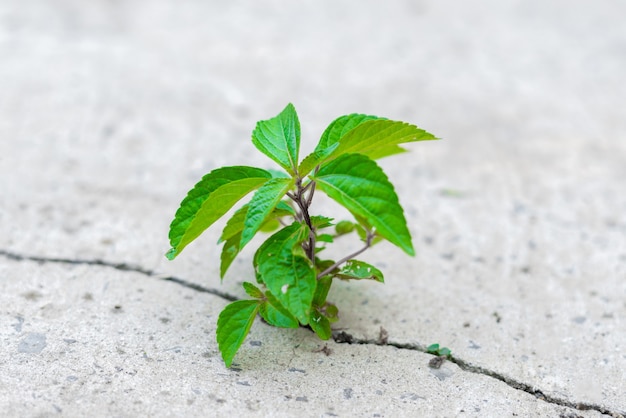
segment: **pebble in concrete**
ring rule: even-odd
[[[18,346],[18,352],[22,353],[35,354],[40,354],[46,346],[46,334],[36,333],[28,333],[20,342]]]

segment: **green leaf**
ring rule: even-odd
[[[244,228],[244,223],[249,205],[247,204],[236,211],[232,217],[228,221],[218,241],[220,243],[225,241],[237,234],[242,232]],[[272,212],[271,216],[267,220],[268,222],[282,217],[295,215],[295,211],[286,203],[281,201]]]
[[[333,218],[330,218],[322,216],[312,216],[310,217],[312,225],[316,229],[323,229],[329,227],[333,225],[332,220],[333,222]]]
[[[295,221],[293,224],[284,228],[273,235],[261,246],[255,255],[254,263],[261,280],[284,307],[288,309],[303,325],[307,324],[311,306],[316,286],[316,277],[315,272],[308,259],[300,254],[301,250],[300,244],[308,238],[309,230],[307,226]]]
[[[319,279],[317,285],[313,301],[313,305],[320,306],[324,305],[326,303],[326,299],[329,291],[332,284],[332,276],[328,275]],[[334,264],[331,260],[330,265]]]
[[[259,121],[256,126],[252,134],[252,142],[259,150],[276,162],[288,172],[294,174],[298,165],[298,156],[300,141],[300,126],[296,111],[293,105],[290,102],[281,113],[275,117],[268,120]]]
[[[265,241],[260,246],[255,253],[253,263],[258,271],[262,261],[273,255],[271,248],[275,246],[279,243],[289,241],[289,245],[295,246],[308,238],[309,230],[306,224],[296,221],[280,230],[272,235]]]
[[[407,152],[406,148],[403,148],[398,145],[394,145],[386,147],[378,148],[371,151],[363,153],[372,159],[375,160],[389,156],[395,155]]]
[[[250,192],[258,188],[271,178],[271,174],[264,170],[252,167],[240,166],[225,167],[211,171],[198,182],[181,203],[170,226],[169,237],[172,248],[166,255],[168,259],[172,260],[191,242],[223,215],[238,201]]]
[[[296,212],[295,211],[290,205],[290,204],[284,201],[280,201],[274,210],[276,217],[293,216],[295,216]]]
[[[326,129],[322,135],[318,144],[316,147],[316,151],[327,149],[339,142],[341,138],[345,136],[349,132],[361,124],[370,120],[383,119],[376,116],[360,114],[352,114],[348,115],[342,116],[333,121]]]
[[[348,132],[339,139],[339,146],[324,160],[329,161],[343,154],[350,153],[360,153],[366,155],[381,156],[390,155],[389,152],[397,153],[399,147],[393,148],[402,143],[413,142],[425,140],[435,140],[439,138],[413,125],[404,122],[381,119],[365,121]]]
[[[259,313],[264,320],[271,325],[284,328],[297,328],[299,325],[298,321],[268,290],[265,294],[266,300],[261,304]]]
[[[340,139],[350,131],[366,121],[380,119],[376,116],[360,114],[352,114],[342,116],[331,122],[322,135],[318,144],[313,152],[302,161],[299,169],[301,177],[308,174],[311,170],[329,157],[338,148]]]
[[[436,343],[429,345],[427,348],[427,353],[438,355],[440,345],[437,343]]]
[[[308,322],[308,317],[316,284],[316,280],[314,272],[304,257],[294,256],[289,259],[275,264],[271,270],[263,270],[263,266],[268,267],[268,264],[261,264],[261,275],[264,283],[266,283],[269,289],[276,298],[305,326]]]
[[[442,356],[450,356],[451,354],[451,350],[449,348],[445,347],[444,347],[439,350],[439,355]]]
[[[220,257],[220,278],[224,278],[225,275],[228,269],[240,251],[241,232],[227,239],[223,246],[222,251]]]
[[[248,295],[254,298],[259,299],[263,298],[264,297],[264,293],[257,287],[253,284],[249,282],[243,282],[242,286]]]
[[[318,336],[321,340],[327,340],[331,337],[332,333],[330,325],[330,321],[316,309],[312,309],[309,320],[309,325]]]
[[[274,209],[288,190],[292,187],[294,183],[293,179],[285,178],[276,178],[268,181],[261,187],[257,190],[248,205],[249,205],[244,222],[244,226],[240,246],[240,250],[252,239],[266,220],[268,216]]]
[[[220,352],[225,363],[226,367],[230,367],[232,363],[233,358],[245,339],[259,310],[260,304],[258,300],[242,300],[231,303],[225,307],[218,317],[216,336]]]
[[[218,243],[224,242],[220,258],[220,277],[223,278],[232,263],[241,250],[240,244],[246,215],[249,206],[246,204],[236,212],[228,221],[223,231]],[[290,206],[283,202],[279,203],[268,218],[261,227],[260,230],[263,230],[266,225],[272,221],[276,222],[276,219],[285,216],[292,216],[295,212]]]
[[[338,222],[335,227],[335,232],[336,230],[337,235],[344,235],[353,231],[355,227],[355,224],[350,221],[344,220],[339,222]]]
[[[275,219],[267,219],[261,226],[259,230],[260,232],[269,233],[273,232],[279,229],[281,225],[279,221]]]
[[[334,242],[334,238],[332,235],[328,234],[321,234],[317,236],[317,241],[320,242],[332,243]]]
[[[345,153],[361,153],[368,156],[372,159],[377,159],[407,151],[398,145],[402,143],[438,139],[433,135],[415,126],[404,122],[392,121],[374,116],[359,114],[352,114],[337,118],[326,129],[314,151],[302,161],[299,170],[301,176],[308,174],[312,169],[321,164],[329,161]]]
[[[346,154],[324,165],[314,177],[318,188],[357,216],[364,218],[375,228],[376,233],[402,249],[409,255],[415,255],[403,210],[393,187],[380,167],[372,160],[361,154]]]
[[[362,241],[365,242],[366,242],[367,238],[367,232],[365,228],[360,224],[355,224],[355,227],[357,234]]]
[[[450,349],[446,347],[442,347],[437,343],[429,345],[426,349],[427,353],[439,356],[443,356],[450,357],[451,355],[451,351]]]
[[[356,260],[348,260],[336,275],[336,277],[346,280],[351,279],[355,279],[360,280],[364,279],[373,280],[384,283],[384,277],[381,271],[368,263]]]
[[[238,209],[233,215],[227,222],[218,241],[218,244],[225,241],[234,236],[241,233],[243,230],[244,222],[249,205],[245,203],[245,205]]]

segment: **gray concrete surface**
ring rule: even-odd
[[[626,7],[617,2],[409,1],[316,2],[32,1],[6,0],[0,3],[0,405],[1,416],[467,416],[617,417],[626,415],[626,98]],[[230,370],[223,367],[214,338],[216,316],[227,302],[218,292],[241,297],[240,282],[251,278],[251,244],[236,261],[223,285],[218,282],[217,228],[193,243],[174,263],[166,260],[168,224],[182,197],[201,175],[217,166],[241,164],[272,166],[248,141],[255,121],[276,114],[289,100],[295,104],[302,124],[304,152],[311,149],[328,122],[338,115],[359,111],[415,122],[445,140],[412,145],[410,153],[380,162],[397,186],[419,254],[411,259],[384,243],[367,254],[386,274],[386,283],[337,283],[330,298],[339,304],[341,319],[335,326],[354,343],[321,342],[305,329],[284,331],[257,322]],[[451,348],[456,360],[433,370],[423,347],[436,342]],[[322,214],[335,208],[323,199],[312,208]],[[350,251],[351,242],[338,242],[337,255]]]

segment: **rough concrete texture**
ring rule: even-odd
[[[32,1],[6,0],[0,3],[0,406],[3,416],[478,416],[618,417],[626,414],[626,126],[623,103],[626,96],[626,6],[613,1],[485,2],[419,1],[306,2]],[[252,244],[243,251],[221,286],[218,277],[217,229],[209,231],[172,263],[165,260],[168,224],[185,192],[205,173],[218,166],[242,164],[271,167],[271,162],[255,151],[248,138],[256,121],[276,114],[291,100],[301,119],[305,155],[333,117],[355,111],[415,122],[444,140],[410,145],[411,152],[381,162],[404,204],[418,254],[411,259],[384,243],[365,255],[385,272],[386,283],[337,283],[330,297],[341,309],[334,340],[322,343],[306,330],[278,330],[257,322],[230,370],[223,367],[214,338],[216,317],[231,297],[244,297],[239,282],[251,279]],[[454,359],[433,370],[424,347],[435,342],[451,348]],[[338,258],[353,249],[354,242],[340,240],[334,250]],[[326,214],[337,207],[320,199],[312,211]]]

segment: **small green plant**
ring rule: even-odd
[[[432,354],[438,356],[449,358],[451,355],[451,351],[450,349],[446,347],[441,347],[441,349],[439,343],[435,343],[427,347],[427,353]]]
[[[337,307],[326,299],[334,279],[384,281],[382,272],[374,266],[354,258],[380,240],[385,239],[413,257],[414,251],[402,207],[391,183],[375,160],[406,151],[399,144],[417,141],[438,139],[431,134],[410,124],[362,114],[352,114],[339,117],[327,127],[314,151],[304,159],[299,160],[300,126],[295,107],[290,104],[274,118],[258,122],[252,134],[252,141],[256,148],[277,163],[283,170],[268,170],[246,166],[222,167],[209,172],[190,190],[178,209],[170,226],[169,236],[171,247],[166,256],[171,260],[245,196],[254,191],[252,198],[232,214],[225,225],[218,243],[222,243],[220,274],[223,278],[234,259],[259,231],[274,232],[258,249],[252,259],[257,283],[243,282],[243,288],[252,299],[235,301],[224,308],[217,321],[217,342],[226,366],[230,367],[234,357],[247,335],[255,318],[259,315],[270,325],[287,328],[308,326],[324,341],[331,337],[331,324],[339,319]],[[314,193],[319,190],[344,207],[353,215],[354,220],[343,220],[334,224],[331,218],[309,214]],[[356,232],[364,244],[360,249],[336,261],[317,257],[336,237]]]

